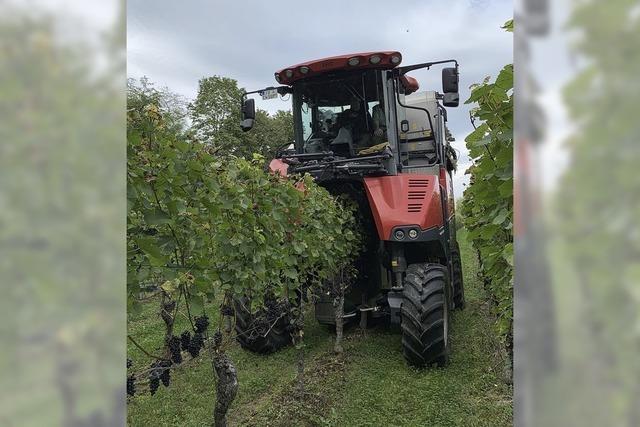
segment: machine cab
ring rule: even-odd
[[[417,93],[419,82],[405,74],[411,70],[454,61],[443,61],[399,68],[402,58],[399,52],[391,51],[338,56],[307,62],[283,69],[275,73],[276,80],[285,85],[278,88],[266,88],[281,94],[288,93],[292,95],[295,140],[293,149],[287,153],[303,159],[314,159],[328,156],[339,161],[366,159],[385,153],[379,160],[380,168],[376,169],[371,165],[363,165],[362,170],[368,173],[395,175],[400,172],[426,173],[431,168],[444,161],[446,154],[445,124],[446,112],[440,102],[450,106],[457,105],[457,67],[443,69],[443,94],[432,92]],[[247,99],[243,106],[243,124],[251,123],[253,105],[247,104],[253,100]]]

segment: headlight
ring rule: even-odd
[[[416,239],[418,236],[418,231],[416,229],[413,229],[409,230],[408,234],[411,239]]]
[[[400,230],[396,230],[398,231],[395,231],[394,236],[396,239],[397,240],[403,240],[405,238],[405,234],[404,231]]]

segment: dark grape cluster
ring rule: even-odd
[[[213,344],[215,348],[217,348],[221,346],[222,340],[223,337],[221,332],[220,331],[216,331],[213,336]]]
[[[174,336],[168,339],[168,345],[171,355],[171,359],[173,363],[178,364],[182,363],[181,346],[181,338]]]
[[[149,382],[150,394],[153,396],[156,392],[159,387],[160,383],[160,379],[158,375],[156,373],[155,375],[155,371],[151,371],[153,372],[151,375],[150,373]]]
[[[221,308],[221,314],[224,316],[232,316],[234,315],[234,311],[232,307],[229,305],[223,305]]]
[[[167,361],[162,361],[161,360],[160,365],[163,369],[160,375],[160,379],[165,387],[168,387],[170,384],[170,371],[171,362]]]
[[[200,333],[195,333],[193,337],[191,339],[188,349],[188,351],[191,355],[194,358],[198,356],[201,348],[204,346],[204,339],[202,334]]]
[[[189,331],[184,331],[181,335],[180,337],[182,350],[187,351],[189,347],[191,339],[191,335]]]
[[[130,396],[134,396],[136,391],[135,386],[135,375],[132,374],[127,376],[127,381],[126,385],[127,393]],[[127,370],[131,368],[132,366],[132,360],[128,358],[127,359],[126,363],[127,369]]]
[[[209,325],[209,321],[208,316],[204,315],[198,317],[195,317],[194,321],[195,325],[195,332],[198,334],[202,334],[205,332]]]
[[[161,380],[164,386],[168,387],[170,383],[170,369],[172,362],[168,360],[158,360],[151,365],[151,369],[149,375],[149,382],[150,394],[153,395],[157,392]]]
[[[134,396],[136,391],[135,384],[135,375],[131,375],[127,376],[127,384],[126,386],[127,390],[127,394],[130,396]]]

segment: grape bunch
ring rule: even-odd
[[[198,356],[201,348],[203,347],[204,343],[203,335],[200,333],[195,333],[193,337],[191,339],[188,349],[188,351],[191,355],[194,358]]]
[[[161,361],[160,363],[160,367],[164,369],[160,372],[160,379],[165,387],[168,387],[170,384],[170,371],[171,362],[169,361]]]
[[[161,379],[164,385],[168,387],[169,381],[169,373],[171,364],[171,361],[166,360],[158,360],[152,364],[149,374],[149,382],[150,394],[153,395],[155,394],[159,387]]]
[[[150,375],[149,378],[149,382],[150,394],[153,396],[156,392],[159,387],[160,383],[160,379],[158,374],[157,374],[155,370],[153,370]]]
[[[195,317],[195,332],[198,334],[202,334],[205,332],[209,325],[209,321],[208,316],[204,315],[203,315],[199,317]]]
[[[177,336],[173,336],[168,340],[168,344],[171,355],[171,359],[175,364],[179,364],[182,362],[181,347],[181,338],[175,337]]]
[[[187,351],[189,347],[191,339],[191,335],[189,331],[184,331],[181,335],[180,337],[182,350]]]
[[[136,391],[135,386],[135,375],[129,375],[127,378],[127,386],[126,384],[127,390],[127,394],[130,396],[134,396]]]
[[[222,339],[223,337],[221,332],[220,331],[216,331],[213,336],[213,342],[214,348],[219,348],[222,343]]]
[[[223,305],[221,308],[221,312],[222,316],[233,316],[234,314],[234,308],[229,305]]]

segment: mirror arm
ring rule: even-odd
[[[395,68],[393,71],[396,75],[401,76],[411,71],[424,68],[429,69],[433,66],[443,64],[450,63],[454,63],[457,70],[459,68],[459,64],[457,60],[453,59],[449,60],[437,61],[418,64],[402,67]]]
[[[268,87],[257,90],[247,92],[243,90],[243,100],[247,95],[251,94],[260,93],[265,91],[268,90],[276,89],[280,95],[288,93],[291,93],[292,89],[291,87],[287,86],[279,86],[275,87]]]

